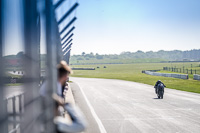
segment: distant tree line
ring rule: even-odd
[[[86,60],[84,61],[91,60],[95,60],[112,59],[148,59],[161,59],[169,61],[200,61],[200,49],[196,49],[192,50],[186,51],[175,50],[171,51],[167,51],[161,50],[157,52],[150,51],[146,52],[140,51],[140,50],[136,52],[123,52],[120,54],[119,55],[115,54],[107,54],[101,55],[97,53],[96,54],[92,53],[92,52],[88,54],[84,52],[83,51],[81,55],[75,55],[71,56],[71,61],[79,61]]]
[[[25,57],[24,54],[25,53],[21,51],[19,52],[15,55],[16,54],[10,55],[3,56],[3,57],[5,64],[6,69],[11,69],[11,70],[15,69],[19,68],[17,69],[22,69],[24,57]],[[42,54],[40,55],[41,67],[44,68],[45,66],[46,54]]]
[[[151,62],[180,61],[200,61],[200,49],[192,49],[194,50],[182,51],[178,50],[168,51],[161,50],[156,52],[151,51],[145,52],[139,50],[136,52],[123,52],[119,54],[104,54],[102,55],[97,53],[95,54],[91,52],[92,53],[88,53],[82,52],[82,54],[78,55],[72,55],[70,58],[70,64],[90,64],[97,63],[95,64],[108,63],[112,63],[110,64],[117,63],[123,64],[132,63]],[[10,55],[4,56],[4,58],[6,65],[7,68],[11,68],[15,67],[20,68],[22,65],[22,61],[24,56],[24,52],[20,52],[15,55]],[[45,54],[41,54],[40,56],[41,62],[41,67],[44,68],[45,66],[45,62],[46,56]]]

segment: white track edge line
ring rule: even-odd
[[[83,90],[78,83],[76,83],[79,87],[85,99],[88,106],[89,107],[92,114],[97,123],[101,133],[107,133],[107,131],[106,131],[104,126],[103,125],[101,121],[95,112],[94,109],[87,98],[84,92],[83,91]]]

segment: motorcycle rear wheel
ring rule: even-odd
[[[160,99],[159,93],[158,95],[157,93],[158,99]]]
[[[165,93],[161,91],[160,94],[160,98],[163,99],[163,93]]]

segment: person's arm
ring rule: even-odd
[[[72,121],[71,125],[66,123],[66,118],[61,117],[57,117],[54,121],[56,125],[58,130],[61,132],[80,132],[85,130],[86,128],[86,122],[84,117],[83,116],[83,115],[80,110],[76,107],[71,105],[71,104],[68,103],[63,106],[64,108],[68,113]]]
[[[160,83],[162,83],[164,87],[166,87],[164,83],[162,82]]]

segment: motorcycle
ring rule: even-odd
[[[159,99],[163,99],[164,91],[164,87],[167,87],[162,83],[160,83],[157,87],[157,95]]]

